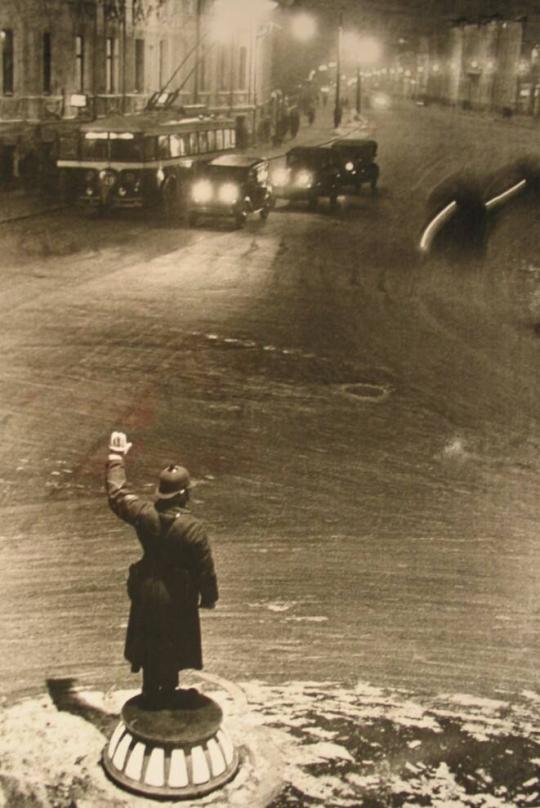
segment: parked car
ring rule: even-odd
[[[380,172],[379,167],[375,161],[378,148],[377,141],[370,139],[344,139],[335,140],[332,144],[332,148],[339,156],[342,173],[341,182],[344,192],[349,192],[358,193],[363,184],[369,184],[373,192],[375,192]]]
[[[285,167],[277,168],[273,173],[271,178],[275,196],[292,200],[307,200],[311,207],[315,207],[320,197],[328,197],[332,206],[336,204],[341,185],[341,161],[338,153],[328,146],[307,146],[305,147],[296,147],[287,152]]]
[[[247,156],[236,154],[229,154],[220,156],[198,167],[191,184],[187,206],[188,223],[193,226],[201,217],[231,217],[238,227],[242,227],[250,213],[258,213],[262,219],[266,219],[272,206],[272,189],[270,184],[268,163],[264,158]]]

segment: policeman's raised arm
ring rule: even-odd
[[[125,465],[125,457],[131,448],[132,443],[128,442],[126,433],[116,431],[111,434],[109,445],[109,453],[106,468],[106,488],[109,504],[112,510],[117,516],[130,524],[134,524],[146,503],[130,491],[127,483]]]

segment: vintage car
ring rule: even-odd
[[[375,159],[377,152],[377,141],[370,139],[344,139],[333,141],[332,148],[339,156],[341,167],[341,177],[342,193],[358,193],[363,184],[369,184],[372,191],[376,191],[380,171]]]
[[[202,217],[232,217],[238,227],[242,227],[249,213],[258,213],[262,219],[267,219],[272,205],[272,190],[269,179],[268,162],[263,158],[246,156],[238,154],[220,155],[204,164],[199,166],[192,180],[187,205],[188,222],[192,227]]]
[[[275,197],[293,200],[303,200],[308,202],[311,207],[315,207],[320,197],[328,197],[331,205],[335,205],[340,192],[342,168],[339,154],[327,145],[322,146],[308,146],[296,147],[287,152],[285,157],[286,163],[284,167],[276,168],[272,175],[272,183]]]

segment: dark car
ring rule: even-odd
[[[369,184],[374,193],[376,189],[380,172],[379,165],[375,162],[378,147],[376,141],[371,139],[340,139],[332,142],[332,148],[339,157],[341,165],[341,175],[342,193],[358,193],[363,184]]]
[[[275,196],[292,200],[304,200],[309,202],[312,207],[316,206],[319,197],[329,197],[331,205],[335,205],[341,186],[341,164],[339,154],[328,146],[308,146],[306,147],[295,147],[286,153],[286,167],[278,168],[272,173],[272,183]]]
[[[266,219],[272,206],[272,191],[269,179],[268,163],[264,158],[231,154],[218,157],[200,166],[197,170],[191,183],[187,205],[188,223],[193,226],[200,217],[232,217],[238,227],[243,226],[249,213],[259,213],[261,218]]]

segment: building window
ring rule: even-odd
[[[43,92],[48,95],[51,91],[51,72],[52,62],[51,39],[51,35],[48,31],[43,34],[43,48],[42,52],[43,60]]]
[[[160,40],[159,45],[159,89],[163,88],[167,81],[167,40]]]
[[[135,39],[135,68],[134,72],[135,76],[135,91],[140,92],[144,92],[145,86],[144,76],[145,66],[145,39]]]
[[[107,37],[106,42],[106,93],[113,93],[115,90],[115,69],[116,47],[116,40],[112,37]]]
[[[12,29],[2,29],[0,32],[0,43],[2,51],[2,92],[5,94],[12,94],[14,91],[14,38]]]
[[[243,46],[239,50],[239,72],[238,74],[239,78],[238,83],[239,89],[245,90],[247,86],[247,47]]]
[[[85,88],[84,85],[84,37],[78,34],[75,38],[75,85],[77,93],[83,93]]]

